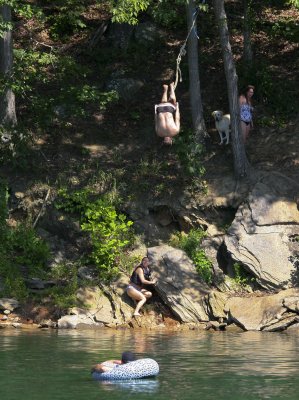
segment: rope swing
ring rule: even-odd
[[[193,19],[192,24],[185,40],[183,44],[180,49],[179,54],[176,60],[176,77],[174,85],[174,89],[176,89],[178,82],[182,82],[182,73],[180,67],[181,60],[183,56],[185,56],[187,52],[186,50],[186,46],[190,35],[193,29],[194,33],[199,40],[199,37],[197,33],[195,25],[200,9],[200,7],[197,7],[197,8],[193,15]],[[204,4],[205,0],[203,0],[201,4]]]

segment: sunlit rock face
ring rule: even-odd
[[[205,321],[209,320],[206,310],[204,297],[209,293],[210,289],[200,278],[192,262],[182,250],[175,249],[166,245],[153,247],[148,249],[148,256],[151,262],[152,267],[155,276],[158,280],[156,287],[156,291],[165,304],[170,307],[174,315],[178,317],[181,322],[192,322]]]
[[[290,181],[280,175],[271,175],[263,182],[257,183],[246,201],[239,207],[234,220],[225,238],[225,245],[233,260],[240,263],[255,277],[257,282],[266,289],[281,289],[298,285],[299,281],[299,212],[294,197],[294,191],[289,191]]]
[[[225,305],[225,310],[228,314],[230,319],[246,330],[252,330],[275,331],[284,330],[299,321],[299,316],[297,312],[293,312],[294,307],[298,304],[299,298],[299,288],[291,288],[272,295],[256,296],[253,294],[243,298],[241,297],[231,297]]]

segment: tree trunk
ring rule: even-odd
[[[253,56],[251,42],[251,36],[250,15],[250,1],[252,0],[243,0],[244,17],[243,32],[244,41],[243,44],[243,56],[244,70],[247,71],[252,67],[253,60]]]
[[[231,127],[232,145],[234,160],[234,170],[237,178],[242,177],[247,175],[249,171],[249,164],[246,156],[244,143],[242,136],[240,120],[240,112],[238,94],[238,78],[236,72],[233,56],[229,39],[229,35],[227,23],[227,19],[224,7],[224,0],[214,0],[214,11],[219,28],[221,45],[224,62],[224,66],[228,92],[228,96],[231,119]]]
[[[0,73],[4,78],[9,79],[12,73],[13,60],[12,41],[12,30],[7,30],[1,38],[0,36]],[[15,97],[13,92],[11,88],[7,86],[0,95],[0,125],[16,125],[17,122],[15,106]],[[4,22],[11,22],[11,7],[7,5],[0,6],[0,14]]]
[[[192,117],[192,121],[195,139],[195,143],[201,143],[203,144],[208,136],[203,116],[203,109],[201,97],[201,92],[199,75],[198,56],[198,40],[195,34],[195,32],[191,32],[188,39],[188,58],[189,80],[189,84],[190,98]],[[188,33],[192,26],[194,18],[194,14],[196,10],[195,5],[193,0],[189,0],[187,6],[187,13]]]

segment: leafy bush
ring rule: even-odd
[[[85,189],[68,194],[66,191],[59,192],[62,196],[62,201],[56,205],[58,208],[62,208],[67,211],[80,213],[82,230],[89,233],[92,245],[92,249],[89,260],[97,266],[101,279],[109,280],[116,276],[119,271],[117,262],[122,252],[126,249],[133,239],[133,234],[131,230],[133,222],[128,220],[125,215],[117,212],[115,208],[110,202],[111,196],[107,195],[95,201],[91,201],[91,192],[87,189]]]
[[[186,131],[174,139],[174,149],[178,156],[186,174],[190,176],[195,176],[199,177],[203,175],[205,171],[201,161],[205,150],[203,146],[194,142],[194,137],[191,131]]]
[[[131,240],[130,233],[130,228],[134,222],[130,221],[127,221],[125,215],[117,213],[114,207],[106,203],[105,199],[101,199],[90,205],[85,212],[85,221],[81,226],[82,229],[90,233],[93,249],[91,255],[91,259],[99,269],[102,277],[109,280],[119,272],[116,261],[122,250],[128,246]]]
[[[164,27],[173,29],[174,28],[181,28],[186,25],[185,14],[184,2],[181,0],[176,0],[172,1],[166,0],[161,0],[158,2],[153,2],[149,10],[150,14],[153,16],[154,20]]]
[[[120,2],[116,2],[109,0],[112,6],[112,18],[113,22],[121,23],[138,24],[138,17],[137,19],[139,13],[146,10],[149,5],[150,1],[148,0],[123,0]]]
[[[285,20],[278,21],[273,24],[271,28],[271,34],[276,37],[283,37],[289,41],[298,42],[299,38],[299,26],[297,22],[292,19],[283,19]]]
[[[83,215],[90,202],[91,191],[88,189],[83,189],[75,191],[70,194],[64,187],[58,191],[59,198],[55,205],[57,209],[62,209],[68,212],[73,213],[77,213]]]
[[[236,283],[242,287],[244,287],[248,285],[251,282],[255,280],[240,264],[236,263],[234,263],[233,266],[234,274],[234,278],[233,278]]]
[[[193,262],[197,271],[204,281],[209,284],[212,282],[212,264],[205,254],[204,250],[200,248],[200,244],[202,240],[206,235],[205,232],[200,229],[191,229],[189,234],[179,233],[173,236],[170,242],[171,246],[177,247],[185,251],[186,253]]]
[[[0,78],[0,93],[7,87],[11,87],[16,95],[25,101],[28,114],[34,121],[35,126],[43,127],[47,126],[53,122],[53,120],[62,121],[70,117],[85,117],[91,111],[86,108],[91,105],[104,112],[109,105],[118,101],[119,97],[117,91],[102,91],[97,85],[87,83],[91,72],[89,68],[79,62],[73,56],[62,55],[54,48],[50,51],[43,49],[28,49],[14,49],[14,71],[13,78]],[[33,89],[39,87],[38,91]],[[32,129],[32,121],[30,125]]]
[[[77,302],[76,293],[79,287],[78,282],[77,270],[77,266],[73,264],[58,264],[52,268],[49,274],[49,279],[54,279],[58,284],[52,288],[48,289],[48,295],[51,299],[55,306],[60,308],[65,309],[76,306]]]
[[[240,78],[240,83],[241,87],[245,87],[248,81],[256,87],[256,95],[257,101],[267,103],[269,110],[275,114],[275,124],[282,120],[288,120],[289,116],[295,112],[296,114],[299,105],[297,92],[294,88],[294,81],[290,80],[283,80],[278,77],[275,80],[275,75],[267,63],[263,62],[256,62],[250,70],[245,71],[238,70],[238,74]],[[285,101],[285,93],[288,93],[288,102]]]
[[[83,14],[85,10],[85,6],[81,0],[56,0],[54,6],[51,7],[49,15],[46,18],[46,20],[49,24],[49,28],[51,37],[55,39],[64,39],[73,34],[87,27],[84,21]]]
[[[20,126],[16,127],[8,126],[0,126],[0,161],[6,164],[8,163],[12,166],[18,166],[24,168],[28,160],[28,156],[30,153],[30,144],[32,140],[32,135],[28,130],[24,129]]]
[[[0,182],[0,271],[0,275],[3,279],[4,283],[4,291],[3,295],[15,297],[19,299],[25,298],[28,294],[25,284],[24,278],[36,277],[43,274],[44,267],[49,255],[49,250],[47,244],[37,236],[33,228],[25,224],[21,224],[14,228],[8,226],[6,220],[8,213],[7,203],[8,199],[8,193],[7,186],[2,182]]]

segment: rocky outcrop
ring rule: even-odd
[[[120,98],[124,99],[126,101],[131,101],[144,85],[144,83],[140,80],[132,78],[120,77],[112,77],[108,83],[107,84],[107,90],[117,92]]]
[[[153,266],[154,275],[158,280],[156,287],[156,291],[166,305],[170,307],[174,315],[178,317],[181,322],[189,322],[208,321],[209,318],[206,311],[204,298],[210,291],[209,287],[201,280],[191,261],[184,252],[166,245],[153,247],[148,249],[148,256]]]
[[[4,310],[6,310],[11,312],[17,308],[19,307],[19,303],[16,299],[10,298],[0,298],[0,310],[6,311]]]
[[[248,297],[231,297],[225,305],[225,310],[228,314],[229,319],[234,322],[245,330],[249,331],[253,330],[258,331],[269,331],[284,330],[289,326],[299,321],[299,316],[297,312],[292,312],[288,309],[287,304],[293,304],[299,301],[299,288],[294,288],[285,290],[273,295],[268,295],[257,297],[253,295]]]
[[[82,305],[89,310],[89,313],[93,318],[95,322],[104,324],[108,324],[112,323],[115,319],[114,314],[111,303],[108,298],[104,295],[102,290],[99,287],[95,286],[93,287],[80,288],[77,293],[77,298]]]
[[[206,309],[210,319],[217,320],[221,320],[226,318],[227,316],[225,310],[225,305],[229,297],[229,293],[223,293],[213,290],[207,295],[205,299],[207,308]]]
[[[93,315],[85,310],[81,310],[77,308],[71,310],[72,315],[66,315],[60,318],[57,323],[58,328],[63,329],[71,329],[88,328],[103,327],[103,324],[98,323],[94,320]]]
[[[233,260],[243,265],[256,279],[259,285],[266,289],[281,289],[296,286],[298,282],[299,272],[299,243],[298,239],[299,231],[299,212],[294,197],[294,191],[286,190],[291,186],[288,178],[277,175],[272,175],[257,183],[246,201],[239,207],[234,220],[225,237],[225,244]]]

